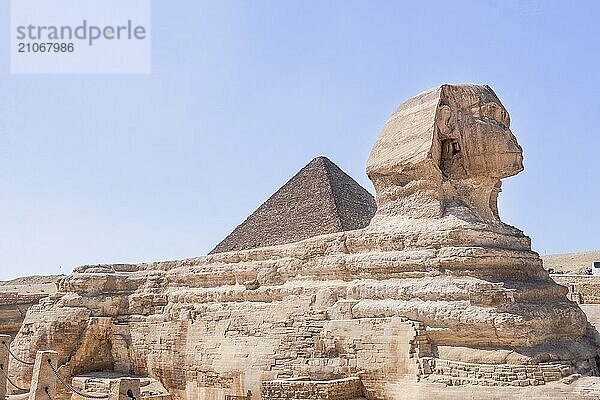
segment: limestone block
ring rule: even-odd
[[[111,380],[109,388],[109,400],[141,400],[140,385],[140,380],[131,378],[120,378],[122,379]]]
[[[29,400],[43,400],[56,399],[57,390],[57,378],[52,368],[58,369],[60,367],[57,365],[58,353],[54,351],[39,351],[36,355],[31,383],[31,387],[29,396]]]

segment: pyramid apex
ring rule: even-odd
[[[375,201],[372,195],[325,156],[319,156],[314,158],[271,196],[212,250],[210,254],[276,245],[295,242],[315,236],[366,227],[376,211]]]
[[[333,164],[333,163],[327,156],[321,155],[312,159],[309,163],[309,164],[314,163],[320,163],[318,162],[325,163],[329,163]]]

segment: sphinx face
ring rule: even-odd
[[[367,172],[377,191],[378,214],[436,218],[453,211],[453,207],[462,214],[465,208],[471,210],[473,215],[483,221],[495,222],[499,220],[497,201],[502,179],[516,174],[523,170],[523,159],[522,150],[510,129],[510,118],[508,112],[490,87],[477,85],[443,85],[413,97],[401,104],[387,121],[374,145],[367,164]]]
[[[484,87],[478,93],[468,88],[457,87],[450,95],[448,105],[442,105],[438,114],[440,130],[441,150],[440,168],[446,177],[452,179],[459,179],[479,177],[487,177],[497,179],[513,176],[523,170],[523,161],[522,150],[510,129],[510,116],[491,90],[486,93]]]
[[[466,167],[469,174],[479,175],[483,174],[490,177],[503,178],[515,175],[523,170],[523,161],[522,150],[510,129],[510,119],[508,113],[501,104],[494,102],[490,102],[475,106],[458,115],[461,119],[458,126],[463,125],[466,156]]]

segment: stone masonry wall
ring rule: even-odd
[[[122,330],[115,330],[119,335],[113,339],[112,352],[116,367],[127,366],[131,371],[123,371],[160,378],[170,392],[181,398],[198,396],[207,399],[220,399],[227,395],[243,395],[249,390],[259,394],[261,383],[268,380],[310,375],[312,379],[326,380],[360,375],[371,398],[383,398],[387,381],[414,375],[417,368],[416,359],[411,359],[410,354],[415,352],[414,340],[417,334],[414,322],[399,318],[382,318],[343,320],[327,320],[324,312],[310,309],[310,298],[300,298],[293,302],[257,304],[214,304],[201,309],[188,306],[181,309],[177,306],[177,318],[169,321],[148,320],[129,323],[129,338],[124,339]]]
[[[325,400],[349,400],[363,396],[362,385],[360,379],[356,377],[326,381],[317,381],[298,379],[268,381],[263,383],[261,392],[262,400],[320,399]]]
[[[466,384],[488,386],[531,386],[544,385],[545,383],[559,380],[574,373],[572,365],[553,363],[530,365],[485,365],[459,362],[429,358],[421,360],[422,363],[427,363],[432,373],[428,380],[434,382],[443,383],[452,386],[464,385]],[[590,368],[594,368],[594,360],[588,360]]]
[[[226,395],[244,396],[250,390],[259,394],[262,382],[308,375],[313,380],[331,380],[359,376],[370,399],[384,398],[388,383],[410,379],[413,382],[418,369],[420,324],[400,317],[353,318],[343,315],[343,309],[329,314],[311,293],[268,302],[189,303],[188,296],[169,295],[169,301],[160,314],[128,315],[126,313],[112,318],[88,316],[99,311],[81,306],[88,300],[72,296],[50,301],[32,309],[21,332],[21,340],[29,338],[36,347],[59,351],[59,366],[66,363],[74,373],[82,374],[96,370],[113,370],[122,373],[158,378],[175,398],[202,398],[207,400],[222,400]],[[61,301],[64,311],[69,305],[71,313],[67,319],[47,311],[51,301]],[[38,334],[45,331],[60,331],[62,334],[73,333],[59,343],[48,343],[46,337]],[[22,357],[29,359],[33,355],[25,351],[18,352]],[[18,376],[25,381],[28,371],[24,370]],[[115,296],[111,301],[117,303]]]
[[[567,295],[569,299],[578,303],[579,304],[600,304],[600,276],[588,275],[557,275],[551,275],[551,277],[559,284],[567,287],[569,291]]]

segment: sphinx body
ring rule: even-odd
[[[566,289],[550,280],[538,255],[531,250],[530,239],[519,230],[500,221],[497,204],[501,180],[522,171],[522,151],[510,129],[509,115],[489,86],[443,85],[406,100],[390,117],[373,147],[366,170],[376,189],[378,210],[368,228],[323,235],[290,244],[217,254],[179,261],[132,265],[83,266],[60,282],[58,294],[31,308],[13,344],[14,351],[26,359],[39,349],[57,350],[70,375],[97,370],[113,370],[158,378],[176,398],[220,398],[225,394],[245,394],[248,389],[256,393],[264,380],[305,375],[323,379],[359,375],[369,398],[421,398],[418,389],[407,391],[404,383],[453,375],[455,365],[511,369],[538,375],[517,380],[543,383],[573,372],[597,374],[595,343],[583,311],[565,297]],[[513,378],[492,374],[472,377],[490,384],[509,384]],[[18,382],[25,383],[31,374],[27,366],[10,365]],[[559,376],[547,374],[547,362],[555,363]]]

